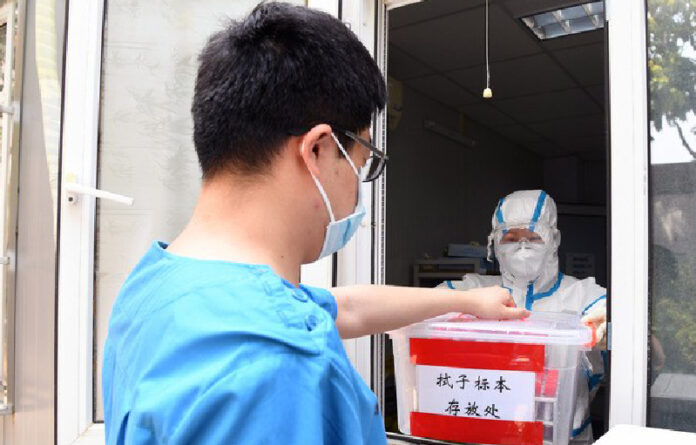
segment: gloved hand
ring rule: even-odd
[[[606,331],[607,327],[606,318],[606,309],[605,305],[591,310],[581,319],[582,323],[586,324],[595,330],[596,334],[596,340],[595,347],[596,349],[605,350],[607,346],[606,341]]]

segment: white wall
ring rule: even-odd
[[[430,99],[404,85],[403,94],[403,113],[397,128],[389,132],[387,145],[390,158],[387,173],[387,265],[387,283],[392,284],[411,285],[410,270],[415,259],[422,258],[424,253],[439,258],[449,242],[464,242],[475,241],[485,244],[490,228],[490,219],[499,198],[517,189],[540,188],[543,182],[542,162],[538,156],[515,146],[507,140],[470,121],[465,122],[465,135],[477,141],[476,148],[469,148],[424,129],[422,120],[429,119],[454,130],[460,129],[460,119],[457,111]]]

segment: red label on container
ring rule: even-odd
[[[543,426],[541,422],[520,422],[471,418],[412,412],[410,419],[411,431],[412,435],[450,441],[485,444],[510,445],[541,445],[543,441]]]
[[[413,364],[422,365],[480,369],[543,372],[544,366],[545,347],[541,345],[510,343],[501,343],[451,340],[447,339],[432,339],[410,338],[410,359]]]

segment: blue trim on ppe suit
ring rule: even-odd
[[[529,283],[527,294],[525,300],[525,308],[528,310],[532,310],[532,305],[537,301],[550,296],[556,292],[559,288],[563,279],[564,275],[562,272],[559,272],[557,280],[555,283],[548,291],[536,294],[534,294],[533,283]]]
[[[532,217],[529,228],[530,231],[534,231],[540,217],[543,206],[546,200],[547,194],[546,192],[542,190],[539,197]]]

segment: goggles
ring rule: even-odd
[[[533,244],[544,245],[550,238],[550,232],[543,227],[538,225],[532,230],[528,224],[523,225],[501,226],[494,231],[493,236],[496,244],[501,245],[525,242],[529,244]]]

